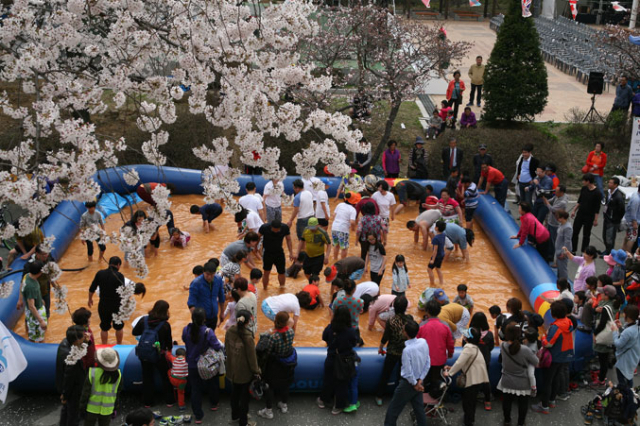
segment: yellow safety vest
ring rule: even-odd
[[[100,368],[90,368],[89,375],[89,380],[92,386],[87,408],[87,412],[102,415],[111,415],[114,411],[118,388],[121,378],[121,372],[118,370],[119,375],[116,383],[112,383],[102,384],[100,381],[104,371]]]

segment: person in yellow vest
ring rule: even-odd
[[[82,392],[80,407],[86,410],[85,421],[85,426],[93,426],[97,424],[100,426],[108,426],[114,413],[118,400],[118,396],[122,386],[122,377],[119,367],[120,360],[117,352],[111,348],[104,348],[97,351],[96,357],[98,366],[90,368]]]

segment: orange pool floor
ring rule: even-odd
[[[131,320],[148,312],[157,299],[169,301],[173,338],[181,344],[182,329],[191,321],[187,304],[188,292],[182,288],[192,280],[192,268],[220,255],[225,246],[236,238],[236,228],[232,215],[226,212],[214,221],[215,230],[205,235],[200,217],[188,213],[191,204],[203,204],[203,196],[188,195],[171,197],[176,226],[192,235],[187,249],[170,247],[166,227],[161,228],[161,244],[158,256],[147,258],[150,274],[143,280],[137,278],[131,268],[123,267],[120,271],[131,280],[144,282],[148,292],[142,301],[137,297],[137,308]],[[488,314],[488,308],[496,303],[503,308],[510,297],[519,297],[529,309],[526,299],[482,229],[476,224],[474,228],[476,235],[475,245],[470,249],[471,263],[464,263],[460,257],[452,257],[443,264],[444,288],[451,300],[456,294],[456,285],[466,283],[475,304],[475,311],[483,311]],[[429,284],[427,269],[429,254],[413,243],[413,233],[406,229],[406,221],[417,217],[417,206],[409,206],[402,211],[391,224],[387,247],[387,268],[381,284],[381,294],[391,293],[391,266],[396,254],[402,254],[406,257],[411,284],[406,294],[412,305],[409,311],[417,321],[424,314],[417,310],[417,302],[420,294]],[[58,282],[68,287],[68,302],[71,311],[87,305],[88,290],[96,272],[107,267],[103,261],[87,262],[86,247],[76,238],[58,264],[63,268],[77,268],[90,265],[81,272],[64,272]],[[311,311],[302,310],[294,342],[298,346],[322,346],[321,333],[330,320],[328,308]],[[66,329],[71,324],[70,315],[61,315],[52,312],[46,336],[46,343],[58,343],[64,338]],[[382,328],[376,324],[374,331],[367,331],[368,313],[360,317],[360,330],[366,346],[378,346],[382,334]],[[267,291],[258,286],[259,305],[264,298],[281,293],[274,268],[271,275],[270,285]],[[294,293],[301,290],[307,283],[302,272],[297,279],[287,278],[285,292]],[[111,215],[106,222],[107,231],[116,231],[123,223],[120,215]],[[99,325],[96,294],[91,323],[94,334],[99,342]],[[260,311],[258,315],[259,332],[268,331],[273,325]],[[130,321],[124,327],[124,344],[135,344]],[[115,245],[107,245],[106,257],[123,255]],[[355,232],[352,231],[349,255],[359,255],[361,248],[354,246]],[[321,289],[324,300],[330,300],[329,285],[322,280]],[[22,336],[26,336],[24,322],[21,318],[15,330]],[[287,222],[291,213],[291,207],[284,207],[283,221]],[[250,269],[243,265],[242,275],[248,278]],[[112,330],[109,335],[109,343],[115,343],[115,336]],[[216,334],[222,340],[225,334],[219,327]],[[370,280],[367,273],[360,282]],[[139,207],[145,209],[149,206],[140,202]],[[293,235],[294,248],[298,244]],[[332,212],[336,203],[332,200]]]

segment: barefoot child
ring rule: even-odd
[[[185,398],[185,391],[187,383],[188,367],[186,360],[186,350],[183,348],[178,348],[174,357],[170,351],[166,351],[166,359],[172,366],[167,372],[171,383],[174,387],[178,397],[178,405],[180,411],[186,411]]]
[[[179,228],[172,228],[171,233],[171,238],[170,240],[171,246],[177,247],[186,248],[191,237],[189,233],[181,231]]]
[[[470,315],[473,315],[473,311],[474,305],[473,299],[467,293],[468,287],[464,284],[458,284],[457,289],[458,295],[454,298],[453,303],[457,303],[463,306],[468,310]]]
[[[80,229],[84,230],[96,225],[100,227],[104,232],[104,221],[101,214],[96,211],[96,201],[86,202],[85,206],[88,210],[82,214],[80,221]],[[94,248],[92,240],[82,240],[82,244],[87,246],[87,250],[88,260],[92,262],[93,258]],[[106,245],[98,243],[100,254],[99,259],[104,259],[104,254],[106,250]]]
[[[405,259],[403,255],[397,255],[395,258],[394,264],[392,268],[392,276],[393,280],[392,285],[392,294],[396,296],[404,296],[407,288],[410,288],[410,282],[408,274],[408,269],[406,265]]]
[[[193,279],[197,278],[198,277],[203,274],[204,270],[203,266],[202,265],[198,265],[194,267],[193,267],[192,271],[193,277],[194,275]],[[190,282],[187,284],[183,285],[183,290],[189,290],[190,286]]]
[[[433,269],[436,270],[438,276],[440,287],[444,284],[443,276],[441,271],[441,267],[445,254],[445,238],[444,232],[446,228],[446,222],[440,221],[436,223],[436,234],[432,239],[433,249],[428,266],[428,271],[431,287],[433,287],[435,283]]]

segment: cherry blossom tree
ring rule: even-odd
[[[623,74],[627,76],[630,81],[640,80],[640,46],[631,43],[629,40],[630,35],[638,36],[638,31],[634,31],[623,27],[611,25],[607,27],[605,31],[598,32],[595,36],[598,43],[610,52],[614,52],[617,58],[613,63],[608,63],[609,66],[613,67],[618,75]]]
[[[372,163],[376,162],[388,142],[393,125],[403,101],[415,99],[418,93],[424,93],[424,87],[430,79],[443,75],[444,71],[462,60],[472,45],[466,42],[453,42],[447,39],[440,27],[394,17],[387,9],[368,4],[363,4],[344,10],[327,9],[320,12],[319,22],[326,22],[324,30],[307,40],[307,53],[330,75],[341,76],[340,80],[334,77],[334,84],[338,86],[356,85],[359,99],[388,100],[389,108],[385,120],[384,131],[379,141],[375,141]],[[346,71],[349,61],[357,65]],[[325,94],[336,96],[336,91]]]
[[[238,168],[220,175],[214,166],[228,165],[235,149],[241,153],[241,163],[263,169],[263,177],[282,179],[288,174],[279,164],[279,148],[264,148],[263,137],[283,137],[293,143],[309,132],[316,140],[295,155],[296,174],[311,178],[318,162],[325,163],[332,174],[343,175],[348,170],[339,147],[356,152],[370,149],[360,143],[361,131],[350,129],[351,119],[343,114],[328,112],[316,105],[285,101],[282,96],[293,88],[318,97],[332,89],[332,77],[312,74],[316,64],[301,56],[297,48],[301,39],[315,36],[321,28],[310,16],[317,10],[310,0],[297,0],[264,7],[256,3],[248,5],[228,0],[15,0],[0,30],[1,83],[18,91],[20,96],[6,92],[0,95],[1,111],[21,126],[21,138],[11,147],[0,149],[0,204],[14,203],[26,210],[17,227],[8,226],[1,230],[4,237],[29,234],[61,201],[92,201],[102,190],[92,177],[100,168],[119,167],[117,156],[128,148],[126,140],[97,135],[91,118],[127,106],[137,110],[136,126],[149,137],[141,149],[147,161],[161,170],[168,161],[161,148],[170,140],[166,127],[177,120],[176,101],[187,97],[190,114],[203,115],[216,128],[233,130],[233,137],[216,137],[194,150],[194,155],[211,164],[203,173],[205,201],[226,198],[228,210],[235,211],[238,206],[229,195],[238,191]],[[156,229],[168,220],[165,212],[171,205],[167,188],[158,186],[152,195],[158,206],[148,212],[150,218],[137,233],[123,231],[107,235],[97,228],[83,231],[82,238],[117,243],[143,278],[147,272],[142,249]],[[140,184],[136,170],[129,170],[122,176],[128,185]],[[43,151],[43,140],[55,140],[57,149]]]

